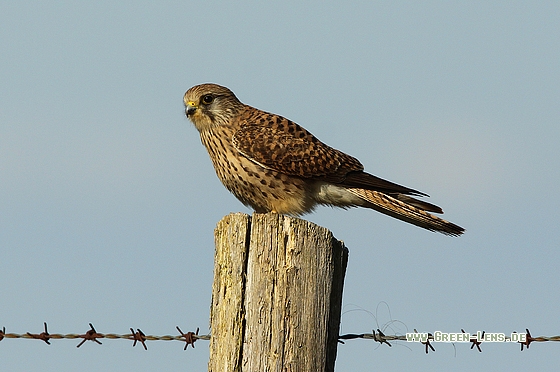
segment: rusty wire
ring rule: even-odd
[[[379,329],[371,331],[373,333],[353,334],[339,335],[339,342],[344,344],[343,340],[356,339],[370,339],[382,344],[387,344],[390,348],[392,345],[387,341],[407,341],[406,335],[386,335]],[[526,339],[524,342],[511,342],[511,336],[505,336],[506,341],[510,341],[511,343],[516,343],[521,345],[521,352],[524,348],[529,349],[530,344],[534,342],[560,342],[560,335],[548,337],[546,336],[532,337],[528,328],[526,330]],[[434,338],[432,334],[428,332],[428,338],[426,342],[416,342],[425,345],[425,353],[428,354],[429,350],[436,351],[433,346]],[[475,337],[470,337],[471,347],[472,350],[476,347],[479,352],[483,352],[480,346],[483,342],[480,341]],[[413,332],[418,333],[415,328]],[[466,332],[461,328],[462,333]],[[486,332],[482,332],[483,336]]]
[[[11,333],[7,333],[4,326],[0,332],[0,342],[5,338],[10,339],[20,338],[41,340],[50,346],[51,340],[64,339],[83,339],[77,346],[78,348],[83,345],[86,341],[91,341],[101,345],[100,339],[124,339],[133,341],[133,347],[140,343],[146,351],[147,349],[146,341],[180,341],[185,343],[184,349],[185,351],[190,344],[194,349],[194,345],[197,340],[210,340],[210,335],[199,335],[199,328],[194,332],[184,332],[177,326],[178,335],[165,335],[161,336],[147,335],[139,329],[130,328],[130,333],[126,334],[102,333],[97,332],[93,325],[89,323],[90,329],[82,334],[49,334],[47,327],[47,323],[45,321],[43,333],[33,333],[27,332],[23,334]],[[406,335],[385,335],[379,328],[369,333],[340,335],[338,341],[344,344],[343,340],[358,339],[368,339],[392,347],[392,344],[388,341],[407,341]],[[521,345],[521,350],[528,349],[532,342],[560,342],[560,336],[546,336],[532,337],[530,331],[526,329],[525,337],[525,342],[513,342]],[[424,345],[426,354],[430,351],[435,351],[433,344],[435,342],[432,334],[428,332],[428,339],[424,342],[416,342]],[[481,346],[484,342],[479,341],[476,337],[470,337],[471,349],[475,348],[480,352],[482,352]],[[507,342],[512,340],[509,336],[505,336]],[[466,333],[462,328],[461,332]],[[417,333],[416,328],[413,332]]]
[[[211,335],[199,335],[199,329],[197,328],[196,332],[182,332],[178,325],[176,328],[180,335],[166,335],[160,336],[146,335],[138,328],[136,332],[130,327],[131,333],[127,334],[100,333],[96,331],[93,325],[89,323],[90,329],[86,332],[82,334],[50,334],[47,329],[47,324],[45,321],[44,326],[44,331],[38,334],[27,332],[23,334],[11,333],[7,333],[4,326],[0,332],[0,342],[4,339],[15,339],[19,338],[28,339],[36,339],[41,340],[50,345],[52,340],[59,339],[83,339],[77,346],[78,348],[83,345],[86,341],[91,341],[101,345],[100,339],[125,339],[134,341],[133,346],[140,342],[146,351],[147,349],[146,341],[180,341],[185,342],[184,351],[190,345],[194,348],[195,342],[200,339],[205,340],[209,340]]]

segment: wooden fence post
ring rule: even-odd
[[[340,320],[343,284],[348,256],[348,252],[343,243],[335,239],[330,231],[307,221],[276,214],[255,214],[251,217],[245,214],[238,213],[226,216],[218,224],[215,231],[216,248],[210,325],[211,333],[209,371],[215,372],[232,371],[334,371]]]

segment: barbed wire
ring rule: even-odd
[[[199,328],[194,332],[183,332],[177,325],[176,328],[180,335],[168,335],[158,336],[145,334],[139,329],[130,328],[131,333],[125,334],[103,333],[97,332],[93,325],[89,323],[90,329],[82,334],[49,334],[47,327],[46,321],[44,324],[44,331],[40,333],[33,333],[27,332],[22,334],[14,333],[7,333],[4,326],[0,332],[0,342],[4,339],[18,339],[16,338],[41,340],[50,346],[51,340],[60,339],[82,339],[77,348],[81,346],[87,341],[91,341],[101,345],[100,339],[124,339],[133,341],[133,347],[140,343],[146,351],[147,349],[146,341],[180,341],[185,343],[184,349],[185,351],[190,344],[194,349],[194,345],[197,340],[210,340],[211,335],[199,335]],[[339,336],[338,342],[344,344],[344,340],[359,339],[368,339],[392,347],[392,344],[388,341],[411,341],[411,335],[386,335],[379,329],[371,331],[373,333],[351,334],[344,334]],[[560,335],[548,337],[546,336],[532,337],[528,328],[525,333],[521,333],[513,332],[512,334],[524,336],[522,341],[513,340],[510,336],[503,336],[499,341],[521,344],[521,350],[528,349],[532,342],[560,342]],[[434,343],[443,342],[448,343],[451,341],[441,341],[431,333],[420,334],[415,328],[414,333],[419,336],[426,335],[424,340],[418,337],[415,342],[424,345],[426,354],[430,351],[435,352]],[[470,350],[475,348],[480,352],[482,352],[480,345],[485,342],[485,331],[478,335],[474,336],[469,334]],[[461,329],[462,334],[466,335],[465,331]]]
[[[405,341],[410,342],[410,337],[406,335],[386,335],[379,329],[371,331],[373,333],[353,334],[339,335],[339,342],[345,344],[342,340],[357,339],[371,339],[381,344],[385,344],[392,348],[390,341]],[[546,336],[532,337],[528,328],[525,333],[521,333],[523,341],[514,341],[511,336],[503,335],[499,342],[507,342],[520,344],[522,352],[524,348],[529,349],[530,344],[534,342],[560,342],[560,336],[554,336],[548,337]],[[414,341],[425,345],[425,353],[428,354],[430,350],[435,353],[434,342],[441,342],[450,343],[450,341],[440,341],[431,333],[427,333],[427,337],[425,341]],[[480,337],[471,335],[469,335],[469,341],[471,344],[470,350],[476,347],[479,352],[482,352],[480,345],[485,342],[485,332],[482,332]],[[461,328],[461,333],[466,335],[465,331]],[[414,333],[419,335],[416,329],[414,329]],[[511,334],[518,334],[515,331]]]
[[[125,339],[134,341],[133,346],[140,342],[146,351],[147,349],[146,341],[180,341],[185,342],[184,351],[190,345],[194,348],[195,342],[200,339],[205,340],[210,340],[210,335],[199,335],[199,328],[194,332],[188,332],[184,333],[178,326],[176,328],[179,334],[174,336],[170,335],[158,336],[150,335],[146,335],[138,328],[135,332],[132,327],[129,334],[100,333],[96,331],[93,325],[89,323],[90,329],[83,334],[50,334],[47,329],[47,323],[45,322],[43,332],[36,334],[28,332],[23,334],[11,333],[7,333],[4,326],[0,332],[0,342],[5,338],[14,339],[18,338],[29,339],[34,339],[41,340],[50,345],[50,340],[57,339],[83,339],[77,346],[78,348],[83,345],[86,341],[91,341],[98,344],[102,344],[98,339]]]

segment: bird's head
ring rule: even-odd
[[[184,99],[185,111],[186,115],[193,123],[200,133],[213,127],[224,125],[228,125],[232,119],[244,106],[237,98],[232,91],[225,87],[214,84],[202,84],[191,87],[185,94]]]

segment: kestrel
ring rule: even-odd
[[[444,213],[440,207],[414,198],[411,196],[428,196],[422,192],[387,181],[365,172],[363,166],[357,159],[323,143],[301,126],[281,116],[269,113],[244,104],[228,88],[214,84],[202,84],[190,88],[184,95],[185,113],[200,133],[201,140],[209,154],[218,177],[227,189],[231,192],[244,204],[251,207],[258,213],[273,212],[296,216],[313,211],[317,205],[327,205],[345,208],[354,207],[366,207],[431,231],[457,236],[464,232],[463,228],[429,213]]]

